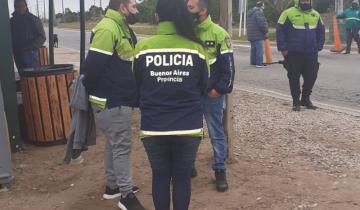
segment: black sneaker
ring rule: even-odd
[[[191,178],[195,178],[197,176],[197,172],[196,168],[192,168],[191,174]]]
[[[122,210],[146,210],[139,201],[136,197],[134,193],[130,193],[125,197],[121,197],[120,201],[118,203],[118,207]]]
[[[114,199],[120,197],[121,195],[119,188],[111,189],[110,187],[106,186],[105,193],[103,194],[103,198],[107,200]],[[140,189],[136,186],[133,186],[133,193],[137,193]]]
[[[218,192],[224,192],[228,190],[228,185],[226,177],[226,171],[224,170],[216,170],[215,173],[216,182],[215,180],[216,186],[216,188]]]

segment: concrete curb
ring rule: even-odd
[[[246,91],[247,92],[271,97],[287,101],[291,103],[292,102],[292,98],[288,95],[284,94],[274,91],[264,89],[249,87],[241,86],[237,86],[233,88],[236,90]],[[344,107],[333,105],[328,104],[317,101],[313,101],[318,107],[325,110],[329,110],[349,115],[356,117],[360,117],[360,110]]]

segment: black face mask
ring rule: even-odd
[[[192,15],[194,23],[199,23],[200,15],[199,13],[194,13],[190,14]]]
[[[132,25],[138,22],[138,16],[137,14],[133,14],[127,9],[129,14],[125,17],[127,23],[131,25]]]
[[[311,9],[312,8],[311,4],[308,4],[300,3],[300,6],[301,10],[306,11]]]
[[[359,8],[358,7],[358,5],[356,4],[352,4],[352,8],[355,9]]]

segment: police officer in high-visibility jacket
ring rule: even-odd
[[[208,86],[208,94],[205,99],[204,106],[205,110],[204,115],[206,120],[211,141],[214,153],[214,162],[212,167],[215,173],[216,183],[215,181],[216,187],[219,192],[223,192],[228,189],[228,185],[226,177],[226,166],[225,162],[227,157],[227,143],[224,131],[223,120],[223,115],[225,107],[225,95],[232,92],[235,69],[233,57],[233,52],[230,35],[222,28],[213,22],[209,14],[210,4],[211,0],[187,0],[188,10],[192,13],[197,24],[196,31],[200,38],[205,44],[209,56],[210,68],[210,78]],[[196,173],[194,169],[194,176]]]
[[[284,65],[288,72],[291,93],[293,100],[293,111],[300,111],[300,105],[304,106],[309,109],[316,109],[317,107],[313,105],[310,99],[310,95],[316,80],[319,67],[318,58],[318,52],[322,50],[325,42],[325,29],[320,14],[312,8],[311,0],[294,0],[296,5],[284,11],[279,18],[276,30],[277,46],[279,50],[285,58]],[[300,88],[300,76],[302,75],[304,82],[302,92]],[[301,100],[299,99],[301,94]]]
[[[130,154],[131,148],[131,119],[132,107],[136,106],[137,94],[136,84],[132,69],[132,62],[134,55],[134,49],[137,41],[135,36],[128,24],[134,24],[136,21],[136,16],[138,12],[135,0],[110,0],[108,9],[104,17],[95,27],[92,32],[89,51],[85,63],[85,67],[81,70],[85,76],[83,82],[89,94],[89,99],[92,105],[94,113],[96,125],[104,134],[106,138],[104,157],[106,184],[104,199],[113,199],[121,196],[118,206],[121,210],[145,210],[134,194],[139,189],[133,186],[131,174]]]
[[[200,39],[195,35],[193,20],[188,11],[184,0],[158,0],[156,11],[159,23],[156,36],[139,41],[135,49],[136,55],[134,63],[134,72],[139,90],[139,106],[141,113],[141,138],[150,162],[152,170],[152,193],[155,210],[170,210],[171,190],[172,192],[173,210],[187,210],[189,205],[191,193],[191,172],[201,138],[203,134],[203,113],[202,100],[206,92],[208,77],[208,67],[205,50]]]

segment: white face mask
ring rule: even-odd
[[[263,4],[261,8],[263,11],[265,9],[265,5]]]

